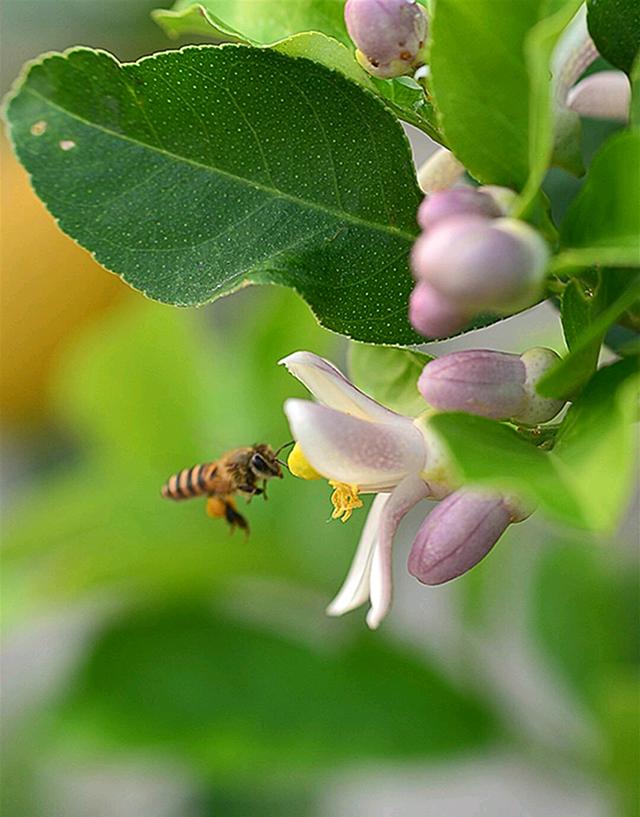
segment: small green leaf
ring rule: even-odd
[[[315,32],[304,32],[292,36],[278,42],[270,47],[274,50],[291,57],[302,57],[319,63],[330,69],[339,71],[349,79],[358,83],[373,93],[377,94],[378,90],[371,78],[364,70],[355,59],[352,51],[336,40],[321,33]]]
[[[634,417],[637,399],[637,360],[626,359],[598,371],[569,411],[561,427],[554,451],[544,452],[525,440],[513,429],[492,420],[463,414],[443,414],[435,416],[429,421],[449,450],[464,483],[487,485],[501,491],[514,491],[537,502],[551,516],[569,525],[596,530],[609,530],[617,524],[630,492],[634,455]]]
[[[387,80],[372,78],[376,90],[387,105],[400,119],[413,125],[424,132],[437,142],[444,143],[444,139],[438,123],[436,110],[421,85],[411,77],[406,76]]]
[[[108,53],[79,49],[33,64],[9,101],[7,113],[17,154],[32,175],[34,186],[63,228],[105,266],[151,298],[176,305],[199,305],[251,283],[277,283],[292,287],[306,299],[322,323],[333,330],[369,342],[410,344],[421,341],[407,321],[407,302],[413,283],[408,267],[408,253],[417,232],[415,213],[420,197],[408,143],[399,122],[363,87],[313,61],[240,45],[189,47],[122,66]]]
[[[532,173],[527,198],[540,182],[541,170],[548,160],[550,151],[549,70],[548,62],[552,46],[575,3],[571,0],[548,9],[544,0],[438,0],[432,26],[431,64],[433,88],[445,138],[449,146],[478,181],[522,189]],[[548,27],[536,31],[535,27],[550,13],[557,15],[549,18]],[[535,71],[535,81],[532,87],[529,70]]]
[[[398,412],[410,416],[417,416],[428,408],[417,388],[417,381],[425,365],[434,358],[423,353],[390,347],[372,346],[361,344],[351,344],[349,351],[349,369],[352,380],[358,387],[381,403]]]
[[[596,367],[602,343],[609,327],[640,298],[640,274],[632,270],[607,270],[600,274],[592,274],[591,278],[573,279],[564,290],[562,298],[562,323],[569,354],[542,378],[538,385],[538,392],[544,396],[569,398],[590,378]]]
[[[548,74],[554,50],[562,34],[581,4],[583,0],[566,0],[555,13],[543,19],[532,28],[525,40],[525,55],[530,84],[529,175],[517,208],[517,213],[524,213],[531,205],[542,183],[550,161],[555,152],[555,163],[577,173],[584,172],[579,155],[579,138],[580,130],[579,117],[560,107],[559,100],[553,98],[557,90],[557,82],[550,82]]]
[[[629,74],[640,47],[640,4],[635,0],[587,0],[588,17],[587,18],[589,31],[600,54],[613,65]]]
[[[175,37],[189,33],[200,34],[224,41],[239,41],[255,44],[271,44],[279,40],[301,32],[316,31],[331,36],[347,45],[351,45],[344,22],[344,0],[235,0],[205,0],[195,3],[191,0],[177,0],[171,9],[158,9],[152,12],[152,17],[170,37]]]
[[[609,138],[594,158],[584,185],[572,203],[561,225],[561,238],[562,250],[553,265],[555,271],[596,264],[604,266],[640,266],[640,148],[640,131],[625,131]]]

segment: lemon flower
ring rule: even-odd
[[[341,615],[370,600],[367,623],[371,629],[377,628],[389,610],[392,599],[392,542],[400,521],[411,508],[426,497],[441,499],[452,490],[443,450],[423,417],[411,418],[388,409],[358,389],[331,363],[310,352],[296,352],[280,361],[311,393],[317,402],[292,398],[285,402],[284,409],[297,444],[290,458],[290,466],[295,474],[304,478],[326,478],[333,488],[334,517],[348,519],[352,511],[362,505],[359,494],[376,493],[350,569],[342,587],[327,609],[329,615]]]

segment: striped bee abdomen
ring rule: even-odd
[[[208,493],[210,481],[216,471],[216,467],[214,463],[196,465],[182,470],[171,476],[163,486],[161,490],[162,496],[174,500],[179,500],[192,498]]]

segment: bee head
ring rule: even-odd
[[[281,466],[277,460],[276,455],[270,446],[266,445],[255,446],[250,461],[250,467],[255,476],[260,479],[281,478],[283,477]]]

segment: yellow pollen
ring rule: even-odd
[[[334,507],[332,515],[332,519],[341,519],[342,522],[346,522],[351,516],[354,509],[363,507],[363,503],[359,496],[359,486],[354,484],[349,484],[331,480],[329,484],[334,490],[331,496],[331,501]]]
[[[287,464],[291,473],[296,477],[307,480],[316,480],[322,477],[310,464],[306,458],[298,442],[296,442],[288,457]]]

